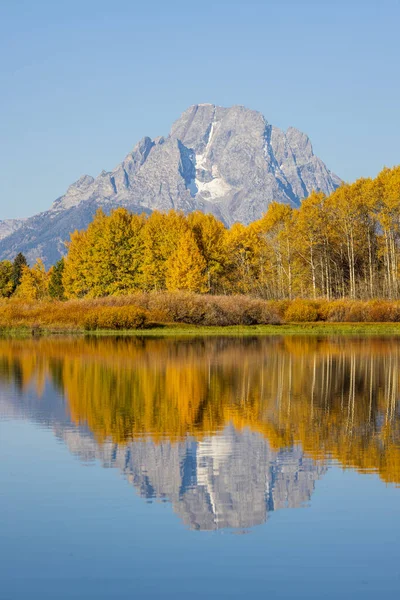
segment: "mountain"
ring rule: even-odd
[[[277,450],[273,449],[264,435],[246,428],[239,431],[229,424],[217,433],[198,440],[189,435],[180,441],[164,439],[155,441],[146,436],[120,445],[109,440],[99,443],[87,427],[75,424],[70,418],[65,398],[47,381],[39,397],[32,388],[21,389],[17,379],[6,383],[0,380],[0,419],[25,419],[53,431],[58,440],[66,444],[70,452],[87,465],[97,461],[105,468],[118,468],[128,483],[132,485],[140,496],[148,501],[159,500],[170,502],[174,511],[188,528],[198,530],[217,530],[227,528],[249,528],[266,522],[271,512],[285,508],[299,508],[310,502],[317,481],[325,475],[328,467],[306,456],[299,445]]]
[[[1,221],[0,222],[0,240],[10,235],[16,231],[25,224],[26,219],[6,219]]]
[[[292,127],[285,132],[269,124],[259,112],[240,106],[225,108],[209,104],[200,104],[189,107],[173,125],[168,137],[143,138],[112,172],[103,171],[96,179],[86,174],[69,187],[66,193],[55,201],[49,210],[25,220],[0,221],[0,259],[11,259],[21,250],[32,264],[38,256],[42,258],[47,266],[54,263],[65,251],[65,243],[71,231],[86,227],[99,206],[107,212],[118,206],[124,206],[134,212],[176,209],[187,213],[197,209],[214,214],[228,225],[238,221],[246,224],[261,217],[273,199],[296,207],[313,190],[321,190],[327,194],[333,191],[341,182],[314,153],[308,136]]]
[[[244,429],[239,431],[229,424],[222,431],[198,441],[189,437],[173,444],[169,441],[156,442],[149,440],[133,442],[126,448],[115,449],[111,462],[102,462],[108,466],[119,466],[128,481],[134,485],[143,498],[169,500],[175,512],[189,528],[199,530],[214,530],[226,528],[248,528],[265,522],[271,512],[284,508],[299,508],[310,501],[315,487],[315,482],[325,474],[326,467],[305,456],[299,445],[277,451],[272,449],[267,439],[259,433]]]

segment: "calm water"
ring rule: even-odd
[[[246,339],[46,339],[22,341],[0,340],[0,599],[7,599],[244,598],[391,598],[400,598],[400,339],[296,338],[259,338]]]

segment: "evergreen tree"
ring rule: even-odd
[[[50,272],[49,285],[48,289],[50,297],[56,299],[60,300],[64,300],[64,294],[63,275],[65,263],[64,258],[61,258],[54,266]]]
[[[15,291],[20,284],[21,279],[22,275],[23,267],[27,266],[27,261],[24,255],[20,251],[17,255],[14,260],[13,265],[12,277],[13,291]]]

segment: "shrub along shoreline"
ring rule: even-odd
[[[246,296],[217,296],[179,292],[151,292],[120,296],[109,296],[104,298],[57,301],[27,302],[12,298],[0,301],[0,331],[57,332],[145,332],[153,334],[202,333],[226,334],[237,333],[264,333],[268,334],[301,333],[400,333],[400,301],[312,300],[268,301]]]

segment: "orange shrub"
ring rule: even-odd
[[[269,301],[242,295],[230,296],[217,296],[197,294],[185,292],[142,292],[130,295],[65,301],[44,301],[28,302],[12,298],[0,300],[0,328],[21,327],[51,327],[55,329],[71,330],[82,329],[136,329],[158,323],[182,323],[194,325],[219,326],[268,324],[279,324],[283,322],[313,322],[317,321],[338,322],[400,322],[400,302],[383,300],[365,301],[342,299],[330,301],[297,299],[292,301]]]
[[[278,315],[278,317],[282,320],[284,320],[285,314],[292,302],[291,300],[270,300],[266,302],[268,306],[273,313]]]
[[[398,302],[383,300],[362,301],[345,299],[347,300],[337,300],[326,302],[321,305],[319,310],[321,319],[332,322],[395,322],[400,320],[400,307]]]
[[[277,311],[268,302],[246,296],[216,296],[196,294],[181,292],[149,294],[146,306],[149,310],[152,318],[157,321],[157,316],[161,316],[164,321],[170,322],[212,326],[246,325],[261,324],[279,324],[281,320]]]
[[[397,302],[381,301],[376,300],[368,302],[368,320],[371,322],[385,322],[392,321],[394,322],[399,320],[400,316],[399,304]]]
[[[142,309],[134,306],[112,307],[103,306],[93,309],[85,316],[84,327],[87,331],[99,329],[117,330],[138,329],[143,328],[147,322],[147,317],[146,312]]]
[[[317,321],[318,317],[318,312],[315,304],[311,302],[305,300],[297,299],[292,302],[287,309],[285,313],[285,321],[290,322],[312,322]]]

